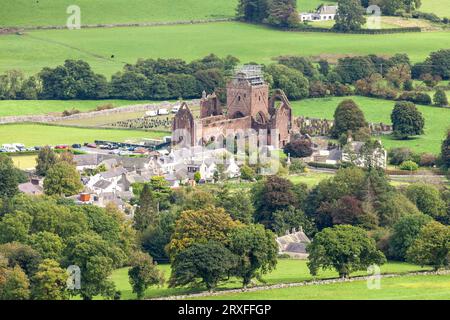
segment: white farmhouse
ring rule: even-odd
[[[337,5],[322,5],[318,7],[318,9],[314,12],[304,12],[299,14],[299,17],[301,22],[312,21],[323,21],[334,20],[337,13],[338,7]]]

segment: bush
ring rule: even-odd
[[[304,139],[297,139],[295,140],[290,142],[285,146],[284,151],[285,154],[290,154],[290,156],[298,158],[308,157],[312,155],[313,151],[311,145],[312,145],[310,140]]]
[[[299,159],[292,159],[291,163],[289,167],[289,172],[292,173],[296,174],[305,172],[306,166],[304,162]]]
[[[420,166],[428,167],[432,167],[436,165],[437,159],[438,158],[434,155],[430,153],[425,153],[420,156],[420,160],[419,162]]]
[[[390,160],[390,164],[395,165],[399,165],[404,162],[409,160],[413,160],[414,162],[414,154],[412,150],[408,148],[400,147],[402,148],[394,148],[390,150],[388,156]]]
[[[405,162],[401,163],[400,168],[401,170],[416,171],[418,170],[419,166],[413,161],[409,160],[407,161],[403,161]]]

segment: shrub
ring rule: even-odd
[[[425,153],[420,156],[420,160],[419,162],[420,166],[431,167],[435,166],[438,158],[434,155],[430,153]]]
[[[289,154],[293,157],[300,158],[311,156],[313,152],[311,145],[311,141],[310,140],[302,139],[297,139],[293,141],[292,141],[286,145],[284,149],[284,153]]]
[[[419,166],[413,161],[409,160],[401,163],[400,168],[401,170],[416,171],[418,170]]]

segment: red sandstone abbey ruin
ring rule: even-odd
[[[248,136],[250,132],[265,132],[267,136],[267,144],[278,147],[282,147],[289,142],[292,123],[292,111],[288,99],[281,90],[276,90],[273,96],[269,98],[269,85],[264,81],[260,66],[244,66],[227,85],[227,105],[225,113],[215,93],[207,96],[203,95],[200,105],[200,119],[195,119],[193,114],[186,104],[183,104],[173,120],[172,143],[176,145],[181,143],[185,146],[201,146],[212,142],[225,141],[231,134],[235,137],[241,135]]]

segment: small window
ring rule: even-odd
[[[238,97],[238,101],[241,101],[241,97],[239,95]]]

